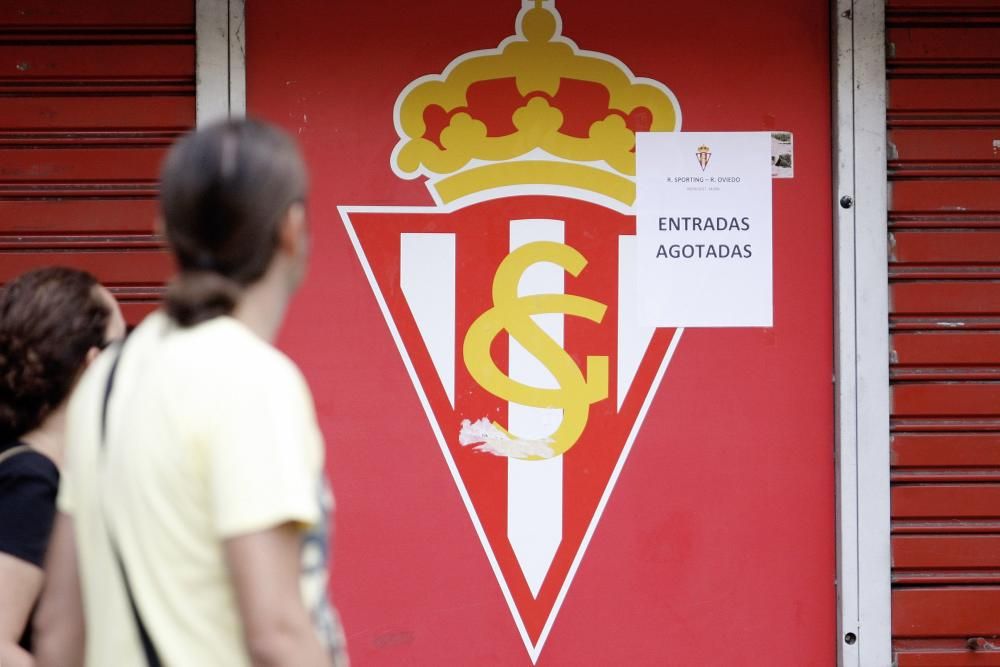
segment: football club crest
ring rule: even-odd
[[[658,82],[637,77],[613,56],[582,50],[562,34],[562,19],[551,3],[534,0],[521,6],[515,34],[493,49],[460,55],[442,71],[413,81],[401,93],[394,108],[398,140],[390,166],[401,179],[424,179],[434,204],[408,207],[341,207],[341,215],[430,423],[531,659],[538,658],[683,331],[643,326],[638,313],[635,255],[635,132],[680,130],[681,110],[670,89]]]
[[[712,155],[708,146],[703,144],[697,149],[696,155],[698,162],[703,172],[707,167]]]

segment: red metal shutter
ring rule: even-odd
[[[1000,1],[968,0],[952,3],[923,0],[889,0],[887,11],[889,99],[890,255],[892,422],[893,637],[900,667],[939,665],[1000,665],[1000,456]]]
[[[116,293],[131,324],[155,306],[172,264],[153,232],[159,163],[171,141],[195,122],[195,34],[193,1],[132,2],[128,0],[92,0],[84,3],[59,0],[17,0],[0,4],[0,283],[34,267],[58,264],[89,270]]]

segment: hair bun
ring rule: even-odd
[[[242,288],[237,282],[213,271],[197,270],[188,270],[180,273],[168,286],[165,301],[168,315],[182,327],[192,326],[215,317],[232,313],[242,293]]]

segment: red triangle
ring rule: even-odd
[[[535,660],[585,547],[617,473],[615,469],[634,436],[636,424],[680,334],[671,329],[656,329],[619,411],[616,378],[618,339],[618,237],[635,234],[635,218],[590,202],[555,196],[520,196],[495,199],[449,211],[437,208],[345,208],[344,218],[394,336],[443,448],[453,461],[459,490],[467,492],[467,503],[487,549],[528,648]],[[587,355],[609,357],[609,398],[592,405],[586,428],[578,443],[563,456],[563,538],[537,597],[533,596],[507,537],[507,460],[460,446],[458,438],[462,421],[489,417],[505,424],[507,402],[487,392],[472,379],[462,360],[462,340],[473,321],[492,306],[491,287],[497,267],[509,252],[510,220],[551,219],[564,221],[565,243],[582,253],[589,263],[577,278],[566,274],[565,291],[599,301],[609,309],[600,324],[567,316],[563,346],[580,368],[585,368]],[[447,395],[400,284],[401,235],[416,233],[455,234],[455,407]],[[507,344],[495,338],[491,354],[500,369],[507,367]]]

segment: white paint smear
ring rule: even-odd
[[[551,447],[552,440],[548,438],[537,440],[514,438],[496,426],[488,419],[484,417],[474,423],[467,419],[462,421],[459,437],[459,443],[463,446],[476,445],[473,450],[503,457],[521,459],[536,457],[547,459],[552,458],[555,454]]]

